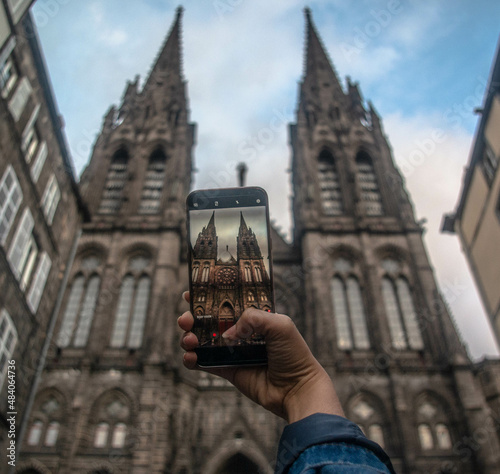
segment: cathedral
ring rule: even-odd
[[[217,244],[216,214],[206,220],[192,244],[186,230],[185,200],[191,189],[196,125],[190,122],[187,87],[182,68],[181,33],[182,9],[178,9],[169,33],[142,88],[136,79],[127,83],[121,103],[107,110],[89,162],[80,179],[79,190],[90,215],[84,220],[74,257],[68,258],[68,277],[47,350],[43,374],[35,392],[16,469],[20,473],[248,474],[273,472],[283,421],[246,399],[225,381],[200,371],[187,371],[183,366],[176,318],[188,309],[180,294],[188,288],[188,247],[193,244],[193,279],[200,288],[195,309],[201,316],[214,307],[221,312],[216,332],[233,323],[236,308],[249,303],[267,310],[272,303],[263,283],[270,278],[263,247],[241,213],[235,252]],[[347,417],[359,424],[367,436],[385,447],[398,473],[440,473],[491,474],[500,472],[500,388],[498,383],[500,367],[495,360],[473,365],[455,329],[449,310],[441,295],[422,239],[423,229],[416,217],[374,104],[366,104],[356,82],[341,83],[315,27],[310,10],[305,9],[305,61],[294,122],[288,127],[291,150],[293,232],[290,244],[272,228],[273,272],[276,311],[290,316],[333,380]],[[228,289],[224,300],[215,301],[208,284],[218,276]],[[243,294],[234,294],[235,281],[242,281]]]
[[[192,260],[191,271],[191,297],[193,301],[194,315],[199,327],[197,334],[201,346],[220,344],[222,334],[237,321],[244,309],[253,307],[270,312],[272,305],[271,282],[256,235],[247,225],[242,211],[240,215],[237,239],[237,255],[236,259],[229,251],[229,245],[219,254],[218,249],[218,239],[215,221],[216,210],[213,212],[207,226],[202,228],[191,251]],[[226,210],[225,214],[234,219],[239,213]],[[227,226],[228,217],[220,219]],[[265,213],[262,208],[262,213],[265,223]]]

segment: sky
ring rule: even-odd
[[[355,2],[342,0],[215,0],[211,1],[127,0],[86,1],[64,0],[37,0],[33,12],[58,105],[65,121],[65,130],[77,174],[85,167],[105,113],[112,104],[119,104],[127,81],[139,74],[143,83],[174,19],[176,6],[183,5],[183,69],[186,80],[192,121],[197,123],[197,143],[194,152],[196,170],[194,188],[237,186],[235,166],[244,160],[249,168],[247,184],[261,186],[269,193],[271,217],[284,235],[290,236],[290,151],[287,132],[297,106],[298,84],[303,74],[305,27],[303,8],[309,5],[318,31],[340,78],[358,81],[364,98],[371,101],[379,113],[414,206],[417,219],[427,219],[424,239],[441,290],[448,303],[456,325],[474,360],[499,353],[456,235],[443,234],[439,231],[442,215],[455,210],[478,118],[472,110],[481,106],[500,31],[500,2],[493,0],[360,0]]]

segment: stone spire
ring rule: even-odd
[[[202,231],[199,233],[193,251],[195,258],[204,259],[217,259],[217,244],[218,240],[216,232],[215,221],[215,211],[214,211],[206,227],[203,227]]]
[[[254,232],[247,225],[242,212],[240,214],[240,224],[239,231],[237,239],[237,255],[238,259],[249,259],[262,258],[262,256],[258,242]]]

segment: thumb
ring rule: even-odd
[[[245,310],[235,325],[230,328],[223,333],[222,337],[229,340],[244,339],[248,339],[254,334],[262,335],[268,341],[289,331],[290,325],[294,327],[294,324],[288,316],[275,313],[271,313],[251,307]]]

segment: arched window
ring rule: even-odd
[[[140,347],[142,340],[143,330],[147,311],[150,283],[149,277],[145,275],[140,278],[137,285],[132,275],[127,275],[123,280],[120,292],[111,342],[111,347],[121,347],[126,346],[132,348]]]
[[[202,272],[202,276],[201,281],[204,283],[208,282],[209,278],[209,273],[210,269],[209,264],[205,263]]]
[[[38,445],[40,441],[43,428],[44,425],[42,421],[38,420],[37,420],[32,423],[28,436],[28,438],[27,442],[28,446],[38,446]]]
[[[362,394],[357,396],[347,405],[348,407],[349,418],[359,426],[368,438],[376,442],[383,448],[385,448],[385,438],[383,425],[384,419],[383,409],[381,408],[381,404],[375,399],[367,394]]]
[[[421,448],[423,451],[436,450],[445,450],[450,451],[452,448],[452,438],[449,428],[450,424],[449,416],[445,408],[447,406],[430,393],[425,393],[419,397],[417,402],[416,415],[417,430]]]
[[[199,262],[195,262],[193,263],[192,274],[192,281],[195,282],[197,281],[199,273]]]
[[[383,214],[383,209],[382,200],[372,161],[369,155],[364,152],[359,152],[356,157],[357,177],[360,193],[361,202],[363,203],[364,212],[369,216],[379,216]]]
[[[343,207],[342,196],[338,174],[333,156],[326,150],[323,150],[318,157],[317,166],[319,181],[321,201],[324,213],[328,215],[339,215],[343,214]]]
[[[57,421],[53,421],[49,423],[49,424],[46,432],[44,444],[46,446],[51,447],[55,446],[58,438],[60,424]]]
[[[166,160],[165,154],[160,148],[151,154],[146,172],[139,209],[139,213],[146,214],[154,214],[159,212],[165,176]]]
[[[420,424],[418,427],[418,434],[420,443],[422,450],[430,450],[434,448],[434,443],[432,433],[430,428],[429,425],[425,424]]]
[[[392,259],[386,259],[382,262],[382,266],[387,273],[382,280],[382,294],[386,310],[393,348],[402,349],[422,350],[424,345],[418,322],[413,300],[407,280],[400,275],[401,267],[399,263]]]
[[[256,281],[258,282],[262,282],[262,272],[259,266],[255,266],[254,268],[255,268]]]
[[[124,423],[119,423],[114,427],[111,445],[114,448],[123,448],[125,444],[126,435],[126,431],[127,427]]]
[[[357,349],[368,349],[370,345],[362,296],[358,280],[350,273],[353,269],[352,263],[342,258],[335,260],[334,267],[337,273],[331,282],[331,292],[337,335],[337,343],[339,348],[344,350]]]
[[[104,422],[102,422],[97,425],[94,436],[94,447],[99,448],[101,448],[106,447],[108,439],[109,428],[109,424]]]
[[[245,280],[248,282],[252,282],[251,269],[249,265],[245,265]]]
[[[76,347],[84,347],[87,343],[96,307],[100,282],[100,277],[96,272],[101,264],[101,258],[93,253],[83,258],[80,263],[80,270],[77,276],[73,280],[62,321],[57,340],[57,345],[62,348],[72,345]]]
[[[37,396],[33,408],[33,420],[29,428],[27,440],[27,445],[32,448],[50,448],[55,447],[58,441],[60,432],[60,423],[63,419],[64,413],[60,395],[49,392],[44,392]]]
[[[129,400],[123,393],[113,390],[104,393],[94,402],[89,417],[90,431],[93,432],[92,445],[95,448],[104,448],[102,449],[116,448],[120,449],[126,447],[126,440],[128,433],[128,427],[131,426],[131,413]]]
[[[120,210],[123,199],[123,193],[127,177],[127,170],[128,154],[123,148],[114,154],[108,172],[105,185],[103,192],[99,209],[99,213],[108,214],[115,214]]]
[[[253,292],[251,291],[249,291],[248,294],[248,301],[254,302],[255,300],[255,296]]]

